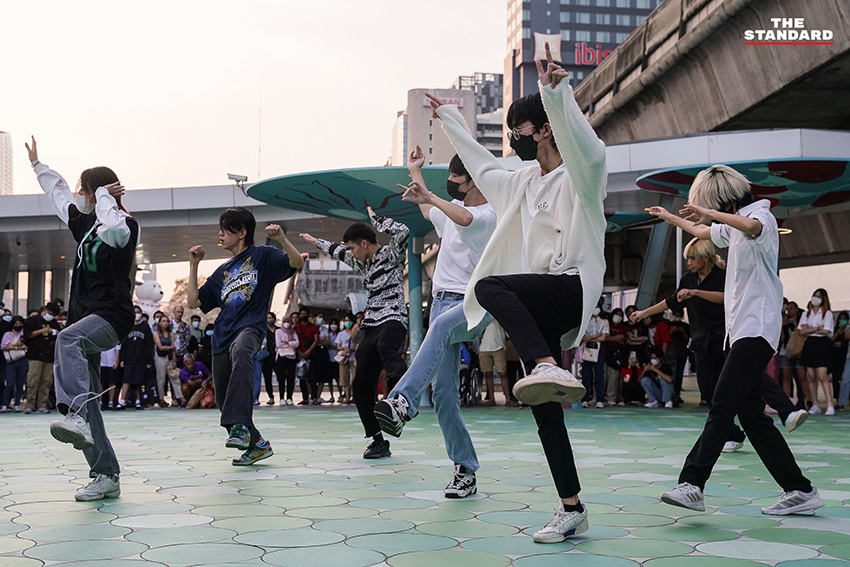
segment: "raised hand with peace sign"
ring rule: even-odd
[[[538,60],[535,61],[537,68],[540,82],[544,87],[550,85],[554,88],[563,80],[569,78],[569,73],[554,62],[548,41],[545,46],[547,61],[547,66],[545,72],[542,61]]]

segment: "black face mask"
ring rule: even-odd
[[[466,193],[460,192],[459,188],[461,184],[447,179],[447,191],[449,195],[452,199],[463,201],[466,197]]]
[[[23,326],[15,326],[13,328],[15,332],[22,332],[23,330]]]
[[[526,161],[535,160],[537,155],[538,143],[534,140],[532,135],[522,135],[517,139],[512,138],[510,141],[510,146],[521,160]]]

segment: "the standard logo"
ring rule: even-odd
[[[832,45],[833,34],[832,30],[824,29],[807,29],[804,18],[770,18],[773,29],[744,30],[745,45]]]
[[[226,304],[238,298],[242,298],[245,302],[250,301],[252,295],[256,288],[258,280],[258,272],[254,267],[249,256],[239,268],[235,269],[231,272],[225,272],[221,295],[221,301]]]

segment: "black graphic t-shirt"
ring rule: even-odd
[[[213,355],[228,349],[240,330],[246,327],[253,327],[257,329],[260,337],[265,335],[267,323],[266,318],[275,286],[293,275],[287,254],[280,250],[271,246],[251,246],[216,269],[199,290],[199,297],[202,311],[206,313],[217,307],[221,307],[221,312],[216,319],[212,344]]]
[[[133,281],[131,275],[140,226],[132,216],[126,216],[126,224],[130,232],[130,237],[124,248],[112,248],[97,235],[100,224],[95,213],[82,214],[74,204],[69,204],[68,226],[78,244],[68,305],[68,326],[90,314],[95,314],[105,319],[115,330],[121,342],[125,339],[134,326],[134,313],[132,297]]]

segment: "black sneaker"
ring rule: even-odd
[[[366,449],[363,455],[363,459],[376,459],[391,456],[389,440],[380,441],[374,440]]]
[[[378,402],[374,409],[374,414],[378,421],[383,432],[396,437],[400,437],[405,423],[410,420],[408,411],[409,405],[406,399],[402,396],[397,396],[399,397],[386,399]]]
[[[444,495],[448,498],[464,498],[477,492],[475,472],[470,472],[462,465],[456,464],[454,468],[454,475],[451,481],[444,490]]]

